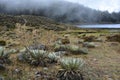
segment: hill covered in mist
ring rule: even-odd
[[[10,15],[0,14],[0,31],[12,29],[15,29],[16,27],[16,23],[18,23],[22,25],[26,25],[26,26],[38,28],[43,28],[47,30],[61,31],[65,30],[69,28],[70,29],[75,29],[77,28],[71,25],[60,23],[57,22],[51,19],[45,17],[39,16],[25,15],[17,15],[19,16],[15,15],[17,16]]]
[[[42,16],[54,19],[55,20],[60,22],[75,23],[120,23],[120,12],[118,13],[112,12],[114,13],[110,13],[107,11],[103,11],[105,12],[95,10],[85,7],[82,5],[76,3],[66,2],[68,1],[56,0],[28,0],[30,1],[26,0],[1,0],[0,3],[0,13],[15,15],[31,15]]]

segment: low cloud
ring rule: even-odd
[[[120,10],[120,0],[65,0],[68,1],[78,3],[79,3],[88,7],[98,10],[104,11],[115,12],[119,12]]]

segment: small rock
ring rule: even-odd
[[[5,66],[4,67],[1,63],[0,66],[0,70],[5,70],[6,69]]]

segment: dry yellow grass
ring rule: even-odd
[[[89,66],[89,67],[95,76],[96,74],[97,76],[97,80],[109,80],[109,78],[112,78],[114,80],[120,80],[120,62],[120,43],[114,42],[109,42],[103,41],[105,42],[97,42],[95,43],[99,45],[98,47],[93,49],[89,49],[89,54],[85,55],[69,55],[66,57],[80,57],[84,59]],[[23,47],[31,44],[35,41],[39,42],[48,46],[50,46],[54,43],[57,38],[62,37],[63,37],[64,34],[69,34],[67,33],[61,34],[57,32],[53,31],[45,30],[41,28],[39,29],[31,28],[27,26],[22,26],[18,24],[17,23],[17,28],[12,31],[12,32],[16,34],[14,35],[19,37],[15,38],[8,37],[10,36],[5,36],[7,34],[5,33],[11,33],[9,30],[9,32],[5,32],[0,38],[1,39],[5,40],[7,42],[17,42],[21,44],[11,48],[23,48]],[[29,65],[25,63],[18,62],[16,58],[17,54],[12,54],[11,57],[11,59],[13,63],[11,65],[7,65],[6,63],[7,70],[8,68],[9,70],[10,71],[0,72],[0,76],[1,75],[5,76],[9,78],[9,77],[13,77],[15,78],[14,80],[16,80],[16,78],[20,78],[21,76],[21,80],[24,80],[29,79],[34,80],[35,75],[34,75],[36,71],[40,71],[44,69],[41,67],[34,67]],[[71,43],[69,44],[73,44],[81,46],[82,45],[78,44],[77,43],[80,38],[78,38],[78,35],[80,34],[70,34],[69,38]],[[59,67],[60,66],[56,64],[48,67],[49,71],[57,71]],[[16,69],[20,69],[25,73],[20,76],[16,74],[14,74],[11,72],[15,70]],[[104,40],[107,35],[110,35],[108,32],[104,37],[100,37]],[[89,34],[89,33],[86,35],[96,35],[98,33],[93,33]],[[112,45],[115,44],[117,45]],[[10,79],[12,80],[14,79]],[[93,80],[92,78],[91,80]]]

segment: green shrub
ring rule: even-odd
[[[63,38],[62,40],[62,44],[70,44],[70,40],[67,38]]]
[[[120,42],[120,34],[118,34],[111,36],[107,36],[107,41],[114,41],[112,42],[116,41],[114,42]]]
[[[87,42],[91,42],[95,40],[96,39],[98,38],[94,36],[86,36],[82,38],[85,40],[83,41]]]
[[[2,40],[0,42],[0,46],[5,46],[6,45],[6,41]]]
[[[10,29],[14,29],[15,27],[15,23],[6,23],[6,27]]]

